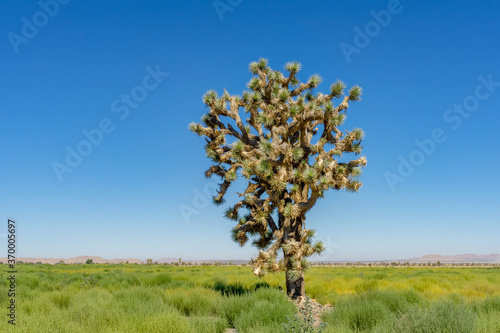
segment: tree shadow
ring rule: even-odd
[[[253,291],[255,291],[261,288],[272,288],[267,282],[259,282],[255,284],[249,288],[238,282],[234,283],[228,283],[221,281],[216,281],[212,288],[217,291],[221,292],[222,296],[226,296],[243,295]]]

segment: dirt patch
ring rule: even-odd
[[[332,310],[332,306],[329,304],[322,305],[314,299],[309,299],[309,304],[311,308],[312,316],[314,320],[314,324],[317,328],[321,322],[320,318],[323,313]],[[299,311],[298,316],[302,319],[302,314],[301,310],[304,311],[306,306],[306,297],[302,296],[298,296],[295,300],[292,301],[297,307]]]
[[[309,305],[310,305],[315,327],[319,326],[321,322],[320,318],[323,313],[332,310],[332,306],[329,304],[322,305],[314,299],[309,299]],[[298,316],[302,318],[301,310],[304,311],[306,306],[306,297],[300,296],[294,300],[289,300],[296,305],[299,311]],[[235,329],[231,329],[229,328],[225,330],[225,333],[235,333],[239,332]]]

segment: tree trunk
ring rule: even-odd
[[[304,274],[303,272],[299,272],[299,277],[293,276],[290,271],[286,271],[286,282],[287,294],[290,298],[295,299],[300,296],[305,296],[305,291]]]
[[[287,266],[286,275],[286,282],[287,294],[290,298],[295,299],[300,296],[305,296],[305,290],[304,271],[299,271],[293,270],[294,265],[290,265],[290,260],[293,256],[293,254],[287,254],[283,249],[284,259],[285,265]],[[300,242],[300,238],[305,218],[306,217],[302,216],[291,221],[290,227],[284,229],[284,238],[285,242],[290,238],[296,240],[294,241]],[[285,220],[284,216],[280,216],[280,219]],[[298,258],[299,261],[302,258]]]

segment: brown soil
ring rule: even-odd
[[[322,305],[314,299],[309,299],[309,303],[311,307],[312,311],[312,316],[315,321],[314,325],[318,327],[321,322],[320,318],[323,313],[331,310],[332,306],[329,304]],[[301,315],[300,310],[304,310],[306,302],[306,297],[301,296],[296,299],[292,301],[296,305],[299,310],[299,318]]]

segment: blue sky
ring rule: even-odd
[[[231,223],[222,217],[224,209],[205,202],[214,185],[202,175],[210,163],[204,155],[203,140],[187,130],[189,122],[198,120],[206,110],[200,98],[209,88],[240,95],[249,79],[248,64],[265,56],[273,68],[281,70],[286,62],[296,60],[304,65],[299,77],[305,80],[316,72],[325,80],[316,91],[325,91],[336,79],[364,88],[363,100],[350,105],[345,128],[362,127],[366,133],[364,153],[368,160],[360,193],[330,192],[308,213],[306,225],[314,229],[329,248],[318,260],[368,260],[404,258],[429,254],[498,253],[500,228],[500,178],[496,170],[500,160],[497,131],[500,107],[500,52],[497,17],[500,7],[498,2],[472,1],[434,3],[421,1],[202,1],[40,1],[5,1],[0,4],[1,108],[0,208],[2,218],[14,217],[18,224],[18,256],[65,257],[96,254],[108,258],[146,258],[179,257],[187,259],[248,259],[258,251],[250,246],[241,248],[230,240]],[[86,156],[67,162],[68,149],[83,152]],[[85,132],[93,134],[94,144],[85,143]],[[0,240],[5,248],[6,230],[0,230]],[[193,214],[181,214],[186,207]],[[421,149],[414,140],[424,143]]]

